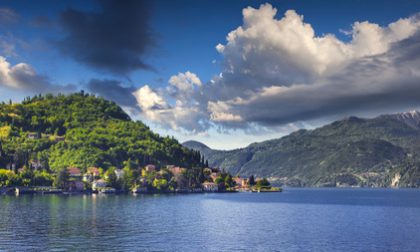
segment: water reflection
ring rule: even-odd
[[[371,190],[293,189],[278,193],[197,194],[185,195],[95,195],[63,196],[52,195],[38,196],[0,196],[0,251],[13,251],[30,250],[41,251],[58,249],[73,250],[102,250],[134,251],[142,250],[165,251],[233,251],[338,251],[342,250],[381,251],[387,250],[416,251],[420,237],[420,190]]]

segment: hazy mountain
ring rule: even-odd
[[[414,111],[405,113],[380,116],[372,119],[366,119],[351,117],[335,122],[313,130],[300,130],[281,138],[252,144],[245,148],[228,151],[213,150],[201,143],[193,141],[185,142],[184,146],[198,150],[208,159],[210,165],[226,169],[233,174],[244,176],[252,175],[271,177],[274,181],[291,186],[376,186],[387,187],[391,186],[410,187],[420,187],[420,112]]]

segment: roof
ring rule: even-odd
[[[79,168],[75,167],[71,167],[67,168],[67,169],[70,175],[77,175],[81,174],[81,170]]]

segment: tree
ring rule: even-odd
[[[270,187],[270,184],[266,178],[264,178],[260,180],[256,183],[256,187],[259,188],[266,187]]]
[[[58,173],[54,180],[53,185],[54,186],[58,188],[65,189],[68,183],[69,179],[70,176],[68,171],[65,168],[58,172]]]
[[[235,182],[233,180],[231,175],[229,174],[227,174],[224,180],[224,182],[227,188],[228,187],[233,187],[235,186]]]
[[[155,178],[153,182],[153,187],[159,190],[163,190],[167,188],[168,184],[167,180],[165,179],[159,179]]]
[[[13,183],[15,175],[13,171],[8,170],[4,169],[0,169],[0,188],[3,187],[9,186],[13,185]]]
[[[118,182],[117,175],[116,177],[115,171],[115,167],[112,167],[108,169],[105,174],[106,180],[109,186],[118,189],[120,189],[120,184]]]
[[[136,177],[133,171],[127,167],[123,169],[124,173],[122,178],[121,179],[120,183],[121,185],[121,189],[125,190],[129,190],[132,189],[135,181]]]
[[[248,180],[248,184],[251,186],[254,186],[255,184],[255,180],[254,175],[251,175]]]

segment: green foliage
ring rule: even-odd
[[[65,168],[71,166],[78,167],[85,171],[87,167],[96,166],[106,170],[111,167],[135,169],[150,163],[156,164],[159,168],[171,164],[188,168],[205,167],[200,152],[191,150],[181,145],[173,137],[162,137],[154,133],[140,121],[132,121],[128,115],[118,106],[113,102],[81,92],[69,95],[39,95],[27,98],[20,104],[0,104],[0,167],[8,167],[14,162],[16,169],[25,166],[32,168],[33,163],[41,166],[43,170],[59,174]],[[37,174],[37,183],[48,184],[49,178]],[[123,184],[124,188],[133,184],[131,176]],[[31,183],[26,175],[22,180],[23,184]]]
[[[65,168],[58,172],[53,182],[53,185],[58,188],[66,188],[66,186],[69,180],[69,174],[66,168]]]
[[[162,178],[162,179],[155,178],[153,181],[153,187],[157,189],[158,190],[163,190],[167,189],[168,183],[168,181],[167,180]]]
[[[282,178],[287,185],[294,186],[334,186],[338,185],[359,186],[390,186],[391,177],[398,173],[402,176],[398,186],[415,187],[420,187],[420,126],[412,125],[401,117],[393,115],[386,115],[371,119],[364,119],[352,117],[332,123],[314,130],[300,130],[282,138],[252,144],[245,148],[227,151],[213,150],[203,144],[192,141],[184,143],[184,146],[200,151],[209,161],[211,166],[223,168],[233,174],[240,174],[245,176],[256,175],[260,177],[273,177]]]
[[[8,170],[4,169],[0,169],[0,187],[4,187],[11,186],[13,185],[13,181],[16,181],[17,179],[17,177],[13,171]]]
[[[120,189],[121,185],[119,182],[115,173],[115,167],[111,167],[106,171],[105,176],[106,180],[109,186],[118,189]]]
[[[255,186],[258,188],[263,188],[263,187],[267,188],[270,187],[270,184],[266,178],[264,178],[256,182]]]

